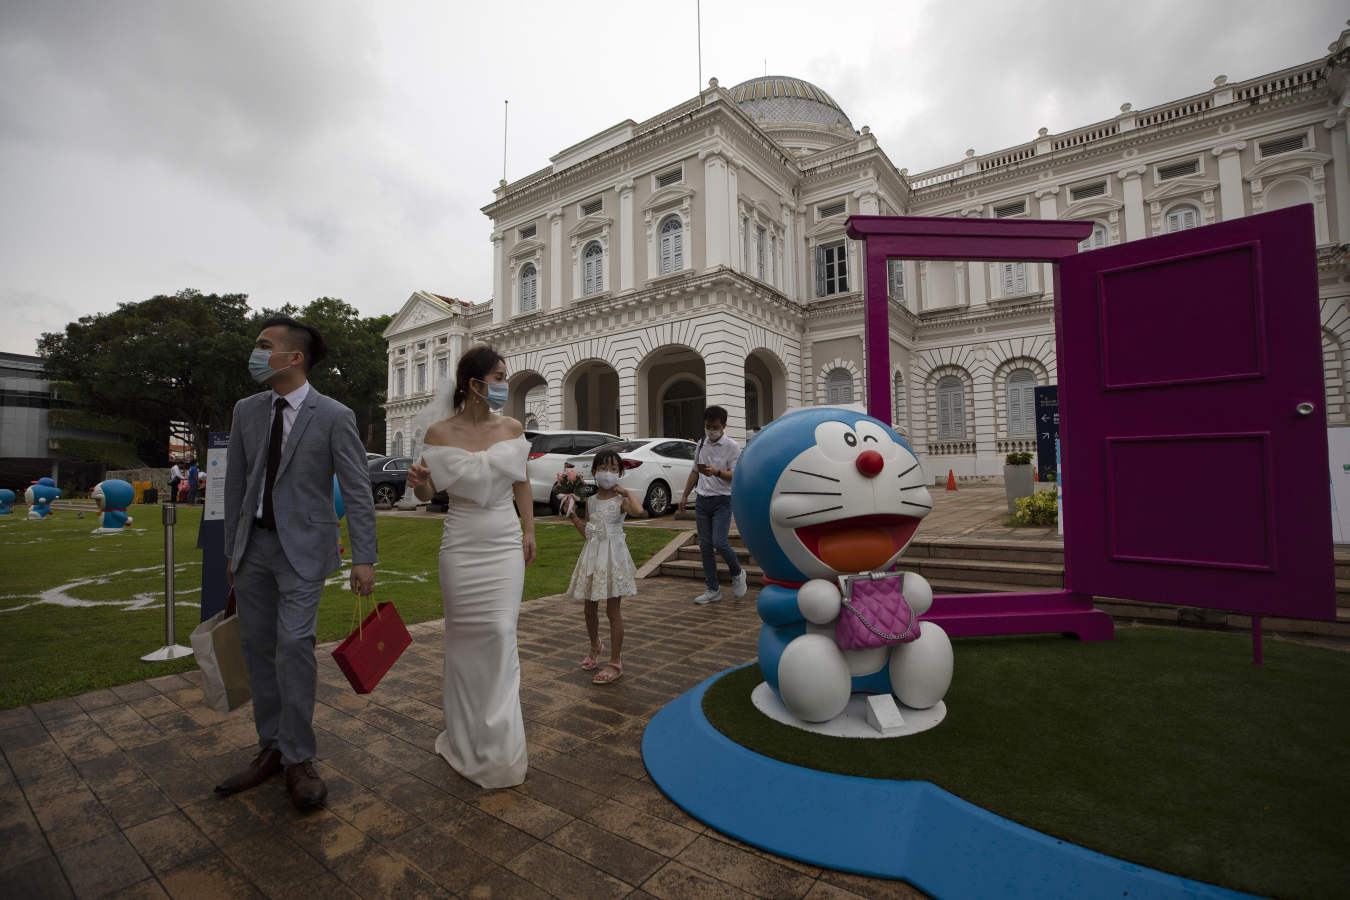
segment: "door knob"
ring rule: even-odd
[[[1304,416],[1310,415],[1314,412],[1315,408],[1314,404],[1307,402],[1301,402],[1296,407],[1296,411],[1299,415]]]

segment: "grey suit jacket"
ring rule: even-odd
[[[322,579],[340,567],[338,521],[334,507],[333,483],[335,474],[344,500],[353,564],[377,562],[374,504],[366,457],[351,409],[320,393],[311,385],[284,445],[273,494],[278,537],[290,564],[301,577],[312,580]],[[225,553],[231,560],[232,570],[237,570],[247,549],[264,484],[271,423],[272,391],[263,391],[239,401],[234,409],[228,448],[225,493]]]

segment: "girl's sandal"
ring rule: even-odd
[[[613,662],[607,662],[592,680],[594,684],[606,685],[618,680],[622,675],[623,669],[621,663]]]
[[[603,645],[596,645],[591,647],[590,653],[580,664],[581,669],[588,671],[595,670],[599,665],[598,659],[603,651]]]

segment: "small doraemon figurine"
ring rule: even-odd
[[[102,514],[101,526],[93,530],[92,534],[121,534],[125,525],[133,521],[125,509],[134,501],[135,491],[131,484],[121,479],[111,479],[100,482],[92,489],[91,494]]]
[[[17,496],[14,491],[7,489],[0,489],[0,515],[12,515],[12,506],[16,500]]]
[[[52,501],[62,496],[61,490],[56,487],[53,479],[49,477],[44,477],[28,487],[25,492],[25,502],[29,505],[28,520],[43,520],[50,514]]]
[[[925,710],[943,700],[954,670],[951,643],[941,626],[917,619],[932,605],[932,589],[918,573],[887,576],[933,505],[920,464],[908,444],[880,420],[847,409],[818,407],[794,411],[764,426],[739,458],[733,483],[732,508],[742,539],[766,575],[756,608],[763,622],[759,640],[759,664],[764,677],[793,715],[806,722],[825,722],[842,713],[853,692],[895,695],[907,707]]]

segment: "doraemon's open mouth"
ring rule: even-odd
[[[847,573],[869,571],[879,568],[901,551],[913,536],[920,522],[918,518],[889,514],[874,514],[835,520],[797,528],[795,534],[809,552],[835,571]]]

